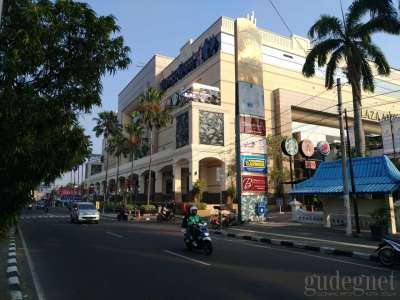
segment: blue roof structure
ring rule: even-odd
[[[400,172],[390,160],[387,156],[356,158],[352,159],[354,173],[354,177],[356,193],[384,193],[388,194],[393,192],[400,187]],[[321,162],[313,177],[298,184],[288,194],[328,194],[343,193],[342,161],[338,159],[337,161]],[[347,169],[349,181],[349,189],[352,193],[349,168],[349,162],[347,162]]]

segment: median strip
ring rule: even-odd
[[[8,285],[9,285],[10,297],[11,300],[22,300],[23,298],[21,289],[20,278],[17,262],[16,253],[15,232],[15,228],[12,228],[9,232],[9,244],[8,253],[7,268],[6,272]]]

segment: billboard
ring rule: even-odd
[[[265,136],[266,134],[265,120],[264,119],[248,116],[240,116],[240,133],[244,133],[256,135]]]
[[[393,118],[390,120],[391,119],[384,120],[380,122],[382,135],[382,139],[384,151],[384,154],[393,154],[394,152],[399,153],[400,151],[400,118]],[[394,148],[396,149],[393,149],[393,143],[394,144]]]
[[[240,141],[241,153],[248,153],[263,154],[267,153],[267,148],[266,139],[262,137],[248,134],[242,134],[244,133],[240,134]]]
[[[239,105],[240,114],[251,115],[260,117],[264,118],[264,94],[263,87],[259,86],[249,83],[243,82],[238,83],[239,92],[238,90],[240,100]]]
[[[264,176],[243,175],[242,176],[242,192],[266,192],[267,190],[267,181],[265,176]]]
[[[241,168],[243,172],[249,172],[253,173],[266,174],[267,170],[267,162],[266,155],[241,155]]]

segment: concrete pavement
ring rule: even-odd
[[[295,249],[289,249],[221,237],[213,237],[215,251],[209,258],[198,252],[187,252],[184,248],[180,227],[172,224],[125,222],[104,219],[100,224],[69,224],[68,218],[59,217],[47,218],[22,218],[20,226],[22,231],[46,299],[205,299],[309,299],[308,294],[313,293],[323,299],[329,299],[325,292],[336,293],[335,300],[345,295],[345,290],[336,291],[317,288],[317,281],[332,278],[367,278],[371,279],[386,276],[389,281],[392,270],[382,268],[374,262],[359,262],[346,258],[335,258],[321,254],[300,252]],[[397,268],[394,273],[394,289],[389,293],[400,295],[400,274]],[[66,212],[56,211],[54,215],[66,215]],[[354,285],[349,284],[349,292],[354,292]]]

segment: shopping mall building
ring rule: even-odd
[[[173,197],[178,201],[189,199],[193,185],[199,178],[205,185],[204,201],[211,203],[219,202],[220,192],[225,192],[234,179],[230,166],[235,162],[235,99],[240,99],[240,137],[241,153],[267,153],[266,136],[295,136],[297,140],[310,139],[315,145],[322,140],[331,144],[339,142],[339,128],[337,110],[337,89],[327,91],[324,86],[324,68],[318,69],[314,78],[305,78],[301,73],[307,52],[312,46],[309,39],[297,35],[283,36],[255,26],[255,19],[221,17],[194,40],[190,39],[181,48],[177,57],[168,57],[158,54],[154,55],[120,93],[118,99],[118,118],[123,125],[132,122],[132,113],[135,109],[138,98],[150,85],[164,90],[164,104],[170,108],[173,116],[173,124],[154,133],[151,192],[156,199]],[[391,114],[400,114],[399,106],[394,103],[400,93],[392,92],[400,89],[400,71],[393,69],[390,77],[376,77],[376,94],[363,94],[363,106],[364,128],[368,137],[381,135],[379,120]],[[140,198],[147,193],[149,156],[134,160],[133,188]],[[262,193],[268,193],[272,199],[276,187],[269,176],[273,168],[279,166],[279,162],[266,159],[265,187],[257,190]],[[119,170],[119,189],[130,188],[130,158],[123,158]],[[86,178],[86,186],[93,185],[95,193],[102,194],[104,190],[105,171]],[[352,100],[349,84],[344,84],[342,89],[344,106],[349,111],[350,127],[352,122]],[[111,192],[115,191],[116,159],[110,156],[108,179]],[[305,165],[295,161],[295,172],[297,180],[308,173],[301,170]],[[347,81],[343,74],[338,73],[343,83]]]

